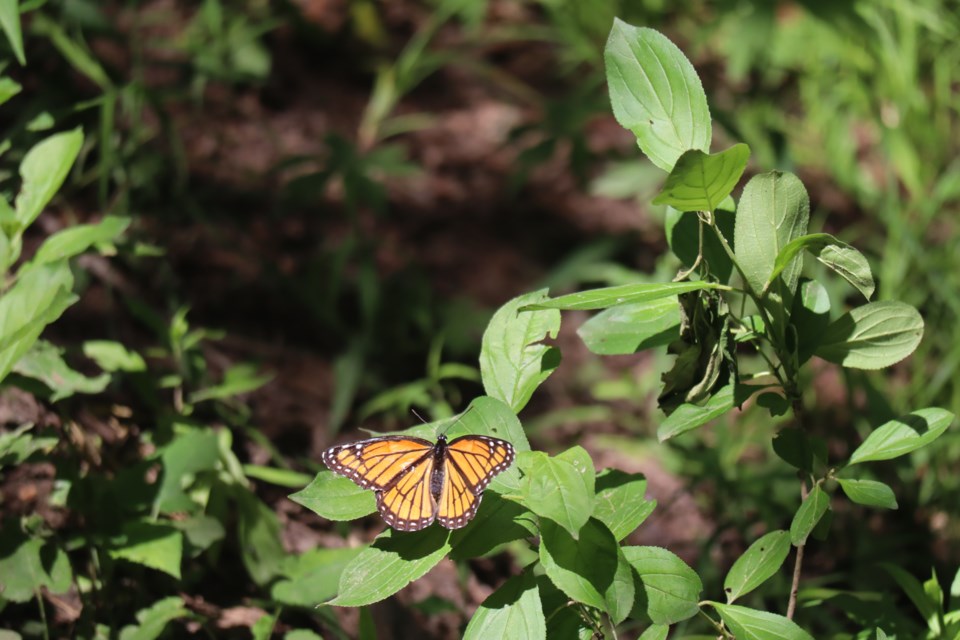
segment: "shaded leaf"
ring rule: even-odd
[[[846,367],[862,369],[878,369],[892,365],[907,357],[915,350],[923,335],[924,323],[918,311],[910,305],[896,301],[883,301],[870,303],[853,309],[833,322],[826,328],[820,344],[814,353],[819,357]]]
[[[125,626],[120,633],[120,640],[154,640],[162,635],[171,621],[194,616],[185,606],[183,599],[177,596],[172,596],[159,600],[148,607],[137,612],[136,617],[138,624]]]
[[[864,256],[852,246],[827,233],[818,233],[806,235],[796,238],[783,247],[776,258],[773,271],[764,289],[766,291],[782,271],[792,264],[799,254],[805,250],[815,256],[819,261],[839,274],[862,293],[869,300],[875,289],[875,285],[869,264]]]
[[[325,602],[337,594],[340,577],[345,568],[363,551],[364,547],[314,548],[298,556],[289,556],[284,559],[282,570],[284,577],[274,584],[271,589],[271,597],[277,602],[284,605],[312,608]]]
[[[43,340],[38,340],[17,362],[13,370],[18,374],[38,380],[47,386],[51,391],[50,401],[55,402],[78,393],[93,394],[102,392],[110,382],[110,374],[103,374],[93,378],[89,378],[69,367],[62,357],[63,350]]]
[[[646,612],[652,622],[658,624],[669,625],[692,617],[698,613],[699,596],[704,587],[698,575],[686,563],[673,553],[660,547],[644,546],[627,546],[622,549],[627,561],[633,568],[642,583],[646,599]]]
[[[829,507],[829,496],[820,486],[816,486],[807,496],[796,513],[791,523],[790,534],[791,541],[794,546],[800,546],[805,544],[808,537]]]
[[[626,304],[645,303],[693,291],[708,289],[719,289],[728,290],[726,286],[703,281],[688,281],[672,283],[643,283],[613,286],[566,295],[527,305],[523,309],[597,310]]]
[[[710,421],[723,415],[734,407],[735,399],[735,385],[730,384],[723,387],[711,396],[709,400],[703,405],[688,403],[682,404],[661,422],[657,432],[658,440],[662,442],[681,434],[704,425]]]
[[[863,505],[897,510],[898,506],[893,490],[887,485],[881,482],[869,480],[837,478],[838,482],[846,495],[854,502]]]
[[[783,460],[795,468],[806,471],[812,471],[813,465],[813,451],[806,432],[802,429],[794,427],[786,427],[779,431],[772,442],[773,451]]]
[[[642,474],[630,474],[614,469],[606,469],[599,474],[596,479],[593,516],[605,524],[619,542],[635,530],[653,512],[657,501],[647,499],[645,495],[648,482]]]
[[[814,640],[811,636],[794,622],[783,616],[735,605],[724,605],[717,603],[710,603],[719,612],[726,625],[738,640]]]
[[[537,583],[532,571],[528,570],[520,575],[511,577],[493,593],[484,600],[471,619],[464,633],[464,640],[499,638],[520,640],[546,638],[546,622],[542,607]]]
[[[622,355],[669,344],[679,337],[680,314],[678,301],[674,295],[649,302],[621,305],[609,308],[591,318],[578,328],[577,333],[591,352],[601,355]]]
[[[45,544],[42,539],[25,535],[9,520],[0,531],[0,597],[9,602],[26,602],[35,598],[40,588],[46,588],[53,593],[65,593],[70,589],[73,577],[69,559],[63,550],[51,544]]]

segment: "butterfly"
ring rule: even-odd
[[[458,529],[465,526],[475,516],[484,490],[492,478],[510,466],[516,457],[514,447],[506,440],[470,434],[449,441],[441,434],[435,443],[411,436],[384,436],[329,448],[322,455],[323,462],[334,472],[350,479],[363,488],[376,490],[377,509],[389,526],[401,531],[417,531],[425,528],[436,520],[447,529]]]

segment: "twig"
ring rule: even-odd
[[[797,550],[787,610],[786,615],[787,619],[793,619],[796,608],[802,565],[805,547],[805,543],[797,546]],[[802,500],[806,500],[808,493],[805,481],[801,485],[801,494]]]

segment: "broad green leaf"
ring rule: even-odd
[[[49,401],[54,402],[78,393],[93,394],[102,392],[110,382],[110,374],[103,374],[93,378],[89,378],[69,367],[62,357],[63,350],[43,340],[38,340],[32,346],[17,362],[13,370],[18,374],[38,380],[44,384],[52,391]]]
[[[739,201],[734,230],[736,259],[743,271],[748,284],[755,293],[763,291],[774,270],[777,256],[790,242],[806,233],[809,217],[809,199],[803,185],[797,177],[788,173],[771,172],[755,176],[747,184]],[[796,288],[803,263],[796,256],[779,274],[791,294]]]
[[[838,478],[838,482],[846,495],[854,502],[863,505],[897,510],[898,506],[893,490],[887,485],[881,482],[861,479],[850,479]]]
[[[130,224],[130,218],[107,216],[98,223],[73,226],[59,231],[48,238],[40,247],[32,260],[32,264],[43,264],[62,259],[66,259],[83,253],[93,246],[113,242]]]
[[[625,546],[622,551],[642,583],[646,601],[643,605],[651,621],[657,624],[669,625],[695,616],[699,609],[699,596],[704,587],[698,575],[681,559],[670,551],[659,547],[645,546]]]
[[[269,640],[273,635],[273,631],[277,621],[277,615],[266,614],[262,616],[250,626],[252,640]]]
[[[816,486],[808,495],[797,511],[791,523],[790,534],[791,543],[795,546],[804,545],[809,535],[828,509],[830,500],[828,495],[820,486]]]
[[[524,473],[519,487],[523,502],[527,508],[544,518],[549,518],[563,527],[575,538],[593,513],[594,505],[595,470],[589,454],[578,445],[554,457],[541,452],[526,452],[518,456],[517,466]]]
[[[786,531],[778,530],[769,533],[756,540],[734,563],[727,575],[724,582],[724,590],[729,604],[740,597],[754,590],[778,572],[788,555],[791,547],[790,534]]]
[[[547,616],[547,637],[551,639],[568,640],[596,640],[594,636],[594,628],[583,617],[579,606],[565,593],[561,590],[545,575],[538,575],[537,580],[540,597],[544,611]]]
[[[190,512],[197,506],[186,494],[184,490],[193,480],[198,472],[216,469],[219,460],[218,435],[211,430],[194,430],[187,433],[177,435],[172,442],[161,450],[160,456],[162,472],[156,497],[154,503],[154,513]]]
[[[546,622],[535,576],[528,570],[518,576],[511,577],[484,601],[472,616],[464,634],[464,640],[485,640],[491,638],[526,640],[546,639]]]
[[[72,585],[73,577],[69,559],[64,551],[50,543],[45,545],[43,540],[37,537],[27,537],[9,520],[0,531],[0,595],[5,601],[22,603],[34,599],[41,588],[47,588],[50,592],[59,594],[67,592]]]
[[[5,34],[13,52],[21,66],[27,65],[24,50],[20,19],[19,0],[0,0],[0,26]]]
[[[910,355],[916,348],[922,338],[924,327],[923,319],[914,307],[898,301],[882,301],[869,303],[853,309],[830,324],[825,331],[820,345],[814,353],[824,359],[850,368],[867,369],[880,369],[896,363]]]
[[[669,632],[669,626],[665,625],[655,624],[650,626],[639,636],[638,640],[666,640]]]
[[[605,310],[586,321],[576,332],[590,351],[599,355],[624,355],[655,347],[667,345],[679,338],[680,315],[678,300],[674,295],[649,302],[616,306]]]
[[[63,183],[79,152],[83,142],[83,132],[78,128],[73,130],[53,135],[34,146],[26,155],[20,165],[20,172],[22,179],[21,189],[16,201],[17,221],[21,230],[28,227],[42,211]]]
[[[536,519],[530,511],[516,502],[505,499],[497,492],[489,488],[483,494],[482,501],[477,514],[469,526],[453,531],[450,538],[450,544],[452,548],[451,557],[456,560],[473,558],[488,554],[501,545],[520,539],[536,536],[538,532]]]
[[[365,547],[342,547],[338,548],[320,548],[312,549],[298,556],[286,556],[281,569],[284,577],[271,587],[271,598],[278,603],[289,606],[311,608],[323,603],[336,595],[340,577],[346,566],[360,554]]]
[[[281,543],[281,527],[277,514],[247,488],[240,486],[235,486],[232,493],[237,505],[238,520],[237,533],[242,561],[252,580],[259,586],[264,586],[280,574],[282,564],[287,555]]]
[[[6,102],[16,95],[19,94],[22,89],[21,85],[11,79],[3,76],[0,80],[0,105]],[[1,3],[8,0],[0,0],[0,5]]]
[[[706,97],[696,71],[684,55],[668,38],[650,28],[636,28],[616,18],[605,47],[604,59],[612,107],[619,124],[634,133],[642,150],[656,166],[669,172],[683,153],[691,149],[708,151],[711,139],[711,121]]]
[[[849,465],[866,462],[892,459],[906,454],[925,446],[940,437],[953,422],[955,418],[954,414],[943,409],[933,407],[918,410],[890,421],[874,430],[852,454]]]
[[[342,572],[337,597],[326,604],[340,606],[361,606],[378,602],[394,594],[411,582],[421,577],[437,564],[450,550],[448,531],[438,526],[432,526],[420,532],[412,533],[402,533],[389,529],[380,535],[371,546],[363,550]]]
[[[119,640],[155,640],[161,636],[170,622],[179,619],[193,616],[192,612],[185,606],[182,598],[177,596],[171,596],[155,602],[150,606],[137,612],[136,617],[138,624],[125,626],[120,632]]]
[[[734,267],[731,259],[715,231],[704,226],[701,245],[700,226],[704,224],[695,213],[677,211],[672,207],[667,207],[664,220],[664,229],[669,246],[673,252],[687,268],[692,267],[699,256],[709,267],[709,272],[721,283],[728,283]],[[729,210],[722,208],[715,210],[713,214],[715,226],[719,230],[729,247],[734,248],[734,234],[735,216],[732,205]]]
[[[540,342],[546,338],[555,338],[560,327],[561,317],[557,311],[543,310],[530,313],[517,313],[521,307],[546,299],[546,289],[520,296],[503,305],[492,317],[483,335],[480,358],[480,368],[485,391],[488,395],[503,401],[517,413],[526,405],[534,391],[560,364],[560,352],[556,349]]]
[[[658,440],[662,442],[681,434],[699,427],[714,419],[723,415],[734,407],[735,399],[735,385],[729,384],[720,389],[702,406],[690,403],[683,404],[676,408],[670,415],[665,417],[658,428],[657,432]]]
[[[719,613],[728,628],[738,640],[813,640],[813,637],[788,618],[779,615],[735,605],[723,605],[715,602],[711,604]]]
[[[796,331],[796,341],[797,361],[798,365],[806,362],[815,352],[822,342],[827,327],[830,323],[830,314],[831,304],[829,295],[823,286],[817,281],[801,278],[798,290],[798,294],[794,299],[791,314],[791,323]]]
[[[63,261],[29,270],[18,279],[15,285],[0,296],[0,381],[4,378],[20,358],[35,342],[47,324],[57,319],[77,298],[71,291],[73,284],[73,277],[68,265]]]
[[[716,154],[708,154],[698,149],[692,149],[684,152],[677,161],[658,196],[653,200],[653,204],[670,206],[679,211],[688,212],[699,211],[714,212],[731,193],[740,179],[749,159],[750,151],[748,145],[740,143]]]
[[[179,520],[174,520],[169,523],[182,532],[188,545],[188,557],[195,557],[220,540],[224,539],[226,533],[224,527],[218,519],[208,515],[198,514]]]
[[[839,240],[830,234],[820,233],[801,236],[791,241],[777,255],[773,271],[764,288],[764,293],[772,285],[778,275],[792,263],[802,251],[807,250],[821,262],[839,274],[863,294],[869,300],[875,289],[875,285],[869,264],[864,256],[852,246]]]
[[[146,371],[146,363],[139,353],[129,350],[119,342],[100,340],[83,342],[83,352],[85,356],[94,360],[101,369],[108,372],[124,371],[133,373]]]
[[[541,521],[540,561],[547,575],[554,584],[572,599],[608,613],[615,623],[619,623],[629,614],[634,598],[634,582],[630,566],[613,536],[603,523],[593,518],[584,525],[576,539],[562,527],[548,518]]]
[[[645,303],[675,296],[682,293],[704,289],[714,289],[729,290],[727,286],[701,281],[689,281],[672,283],[643,283],[606,287],[558,297],[527,305],[520,310],[552,309],[569,310],[596,310],[628,304]]]
[[[792,466],[800,470],[813,471],[813,451],[806,432],[802,429],[795,427],[786,427],[778,432],[772,442],[773,450],[779,457]]]
[[[181,575],[180,567],[183,553],[183,536],[179,530],[169,525],[137,521],[128,521],[123,524],[120,536],[111,543],[107,550],[109,555],[115,559],[121,559],[156,569],[179,579]]]
[[[593,516],[605,524],[619,542],[635,530],[653,512],[657,501],[647,499],[645,495],[647,486],[646,480],[642,474],[630,474],[614,469],[606,469],[597,476],[595,485],[596,493],[594,504]]]

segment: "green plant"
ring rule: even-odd
[[[382,600],[425,573],[446,555],[459,561],[519,545],[525,568],[488,598],[467,626],[465,637],[551,637],[556,633],[617,637],[617,627],[643,629],[642,639],[665,638],[673,625],[688,633],[700,628],[723,638],[812,638],[811,631],[835,628],[809,606],[799,618],[809,632],[793,621],[802,585],[804,552],[811,536],[829,535],[831,496],[839,490],[852,502],[871,508],[897,509],[892,488],[869,476],[872,463],[904,456],[939,438],[955,420],[951,412],[937,408],[920,409],[882,424],[848,454],[836,454],[829,430],[817,429],[804,402],[804,368],[813,355],[846,368],[873,370],[891,366],[911,354],[922,339],[923,321],[913,306],[893,301],[867,302],[842,313],[833,310],[822,283],[803,276],[803,256],[809,253],[869,301],[876,289],[868,261],[855,248],[825,233],[808,233],[809,203],[803,184],[791,173],[771,172],[752,177],[736,202],[732,196],[750,156],[744,143],[709,155],[712,125],[705,95],[691,64],[663,34],[616,21],[607,42],[606,64],[612,104],[619,123],[634,133],[643,152],[668,175],[655,203],[669,205],[668,232],[672,250],[685,265],[672,282],[626,284],[550,298],[542,290],[515,299],[496,312],[484,335],[479,364],[485,391],[456,422],[459,430],[510,439],[518,451],[516,465],[492,481],[475,522],[452,533],[436,527],[411,535],[388,530],[341,567],[336,597],[324,604],[358,607]],[[676,361],[663,376],[659,403],[666,416],[657,430],[661,442],[680,436],[747,404],[757,403],[773,418],[791,412],[795,425],[781,429],[771,443],[773,452],[799,476],[802,500],[787,528],[770,530],[754,541],[725,574],[722,599],[702,599],[702,578],[668,549],[621,544],[652,512],[643,477],[609,469],[597,473],[588,453],[578,445],[553,456],[531,450],[518,416],[539,385],[561,364],[559,349],[543,343],[559,331],[562,310],[602,310],[580,330],[590,348],[606,355],[668,346]],[[349,520],[375,512],[373,494],[323,471],[293,499],[330,520]],[[794,554],[788,597],[778,605],[742,606],[743,599],[780,572],[792,549]],[[884,611],[878,608],[856,622],[858,637],[884,636]],[[408,434],[434,436],[455,424],[449,419],[408,430]]]

